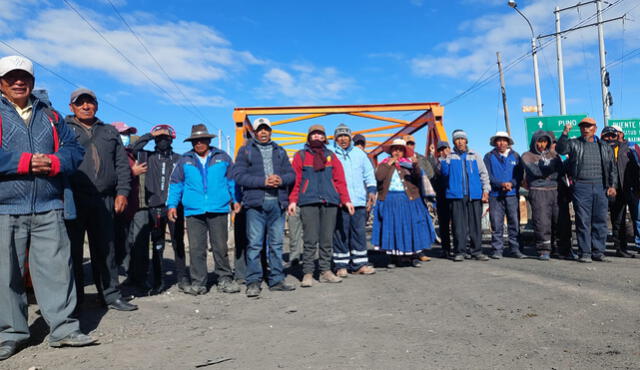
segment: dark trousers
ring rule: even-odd
[[[571,188],[567,187],[564,183],[559,183],[558,188],[558,215],[556,220],[552,224],[552,251],[555,245],[557,253],[563,256],[573,255],[572,244],[572,225],[571,221],[570,208],[572,197],[572,193]]]
[[[529,192],[529,200],[531,207],[535,241],[538,252],[551,252],[552,248],[552,235],[553,223],[558,221],[558,194],[557,189],[541,189],[531,188]]]
[[[619,192],[614,199],[609,201],[609,208],[612,227],[613,244],[616,251],[627,252],[628,244],[628,239],[634,236],[633,224],[627,222],[627,208],[631,209],[633,205],[631,194],[620,189]]]
[[[338,210],[337,217],[336,226],[333,239],[333,261],[336,269],[349,268],[349,262],[353,271],[356,271],[368,263],[366,235],[366,218],[367,216],[366,207],[356,207],[354,215],[350,215],[348,211],[344,209]]]
[[[123,213],[115,216],[114,225],[114,241],[116,265],[120,267],[121,265],[124,271],[128,271],[130,262],[131,245],[129,241],[129,236],[131,227],[132,219],[130,219]]]
[[[193,285],[200,286],[207,286],[207,239],[211,243],[213,251],[214,263],[215,263],[214,272],[218,276],[218,281],[223,278],[232,278],[232,273],[229,260],[227,241],[228,237],[227,223],[228,213],[205,213],[207,214],[190,216],[186,217],[189,244],[190,268],[190,272]]]
[[[444,197],[437,197],[436,202],[438,220],[441,245],[443,252],[449,254],[451,251],[451,229],[450,225],[451,221],[450,212],[447,199]]]
[[[607,233],[607,211],[608,200],[601,182],[593,183],[583,182],[577,181],[573,188],[573,203],[576,220],[576,231],[580,255],[587,257],[592,255],[599,256],[603,254],[605,250],[605,244]]]
[[[287,215],[287,222],[289,229],[289,262],[296,260],[300,260],[304,246],[303,237],[303,230],[299,206],[296,209],[296,215]]]
[[[149,251],[150,229],[151,227],[149,211],[146,207],[136,211],[130,225],[130,232],[128,236],[129,242],[131,246],[130,260],[128,272],[128,279],[131,283],[140,287],[146,286],[147,276],[149,265]]]
[[[519,200],[517,196],[507,196],[495,197],[491,196],[489,199],[489,209],[492,232],[492,239],[491,244],[493,249],[497,252],[501,253],[504,248],[504,239],[503,235],[505,214],[507,219],[509,248],[513,251],[519,250]]]
[[[178,207],[177,214],[179,215],[174,223],[168,220],[166,207],[154,207],[149,209],[151,225],[152,261],[154,281],[153,288],[157,288],[163,285],[163,255],[166,241],[165,233],[168,226],[171,244],[174,251],[174,259],[177,282],[189,280],[186,273],[185,251],[184,238],[184,213],[182,207]]]
[[[332,243],[336,222],[338,206],[316,204],[311,205],[300,206],[300,210],[303,228],[303,238],[304,242],[303,255],[303,270],[304,274],[309,274],[314,272],[315,266],[314,260],[317,251],[319,258],[319,265],[320,273],[331,270],[332,251],[333,249]]]
[[[238,281],[244,281],[246,278],[246,254],[248,242],[247,235],[247,215],[246,208],[243,207],[240,212],[235,215],[234,220],[234,255],[235,259],[234,272],[234,279]]]
[[[71,250],[78,300],[79,304],[84,300],[84,284],[83,259],[85,232],[88,237],[93,279],[99,293],[103,298],[106,304],[111,304],[122,296],[118,288],[118,272],[115,258],[114,233],[114,197],[105,195],[87,195],[76,192],[75,199],[77,210],[77,219],[67,223],[71,245]]]
[[[449,208],[452,221],[453,234],[454,238],[453,243],[453,253],[457,255],[462,254],[467,252],[473,255],[478,255],[482,253],[481,245],[482,241],[482,227],[481,223],[482,211],[482,200],[471,200],[467,197],[462,199],[449,199]],[[467,249],[467,239],[471,240],[471,248]]]

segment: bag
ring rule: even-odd
[[[422,169],[421,171],[421,194],[423,198],[431,198],[436,196],[436,193],[430,181],[430,180],[426,174]]]

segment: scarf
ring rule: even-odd
[[[410,166],[412,165],[412,161],[409,158],[403,157],[399,158],[394,164],[398,170],[401,166],[401,163],[404,163],[406,168],[408,164]],[[386,163],[393,157],[387,157],[380,163]]]
[[[324,155],[324,149],[325,147],[323,142],[318,140],[309,141],[309,146],[313,154],[313,168],[315,172],[321,171],[325,169],[326,158]]]

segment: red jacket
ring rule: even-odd
[[[345,178],[343,166],[335,154],[330,150],[325,148],[326,161],[324,170],[316,171],[313,168],[313,160],[314,154],[306,144],[305,148],[297,152],[294,156],[292,166],[296,174],[296,178],[294,186],[289,196],[289,201],[297,203],[300,206],[315,204],[322,204],[339,205],[349,203],[350,199]]]

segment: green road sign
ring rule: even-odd
[[[610,119],[608,122],[609,126],[615,126],[620,127],[625,134],[625,138],[630,142],[640,143],[640,119]]]
[[[580,131],[578,125],[579,122],[587,116],[583,114],[581,115],[549,116],[533,117],[525,118],[527,141],[527,145],[529,144],[534,133],[538,130],[552,131],[557,138],[559,138],[566,124],[571,124],[572,128],[569,133],[569,137],[572,138],[580,136]],[[638,130],[640,135],[640,126],[638,126]]]

